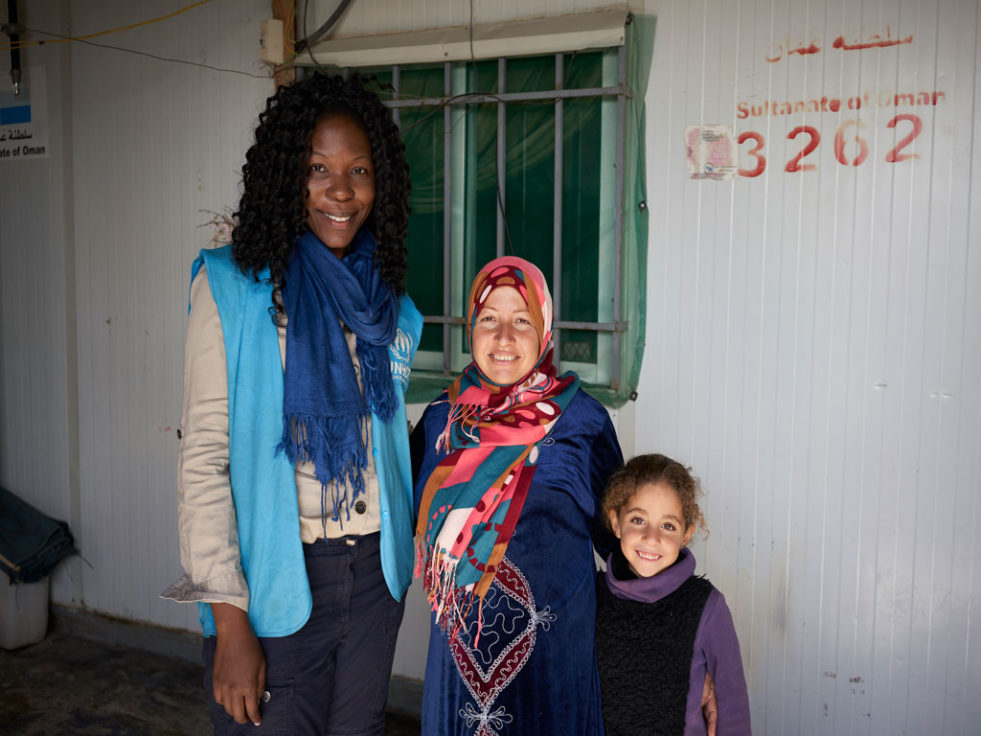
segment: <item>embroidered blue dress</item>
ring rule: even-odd
[[[521,734],[603,735],[603,723],[594,642],[595,608],[595,568],[592,539],[594,535],[604,548],[613,540],[601,531],[600,501],[608,476],[622,464],[621,451],[607,410],[580,389],[540,446],[539,459],[530,490],[500,570],[482,605],[483,628],[476,642],[477,605],[451,646],[446,633],[432,621],[423,696],[422,732],[428,736],[499,736]],[[427,478],[443,455],[435,451],[436,438],[445,426],[448,410],[445,395],[428,407],[411,438],[415,469],[417,509]]]

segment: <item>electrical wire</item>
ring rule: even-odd
[[[109,49],[142,56],[157,60],[199,67],[218,72],[232,73],[259,79],[268,79],[272,77],[272,73],[262,74],[255,74],[250,72],[234,69],[218,67],[202,63],[169,57],[165,57],[138,50],[98,43],[78,38],[67,37],[45,31],[25,27],[25,29],[35,33],[44,33],[64,40],[71,41],[94,47]]]
[[[123,32],[168,20],[190,10],[209,3],[214,0],[199,0],[199,1],[162,16],[132,24],[113,28],[81,36],[70,36],[24,26],[25,31],[50,37],[52,38],[5,45],[9,49],[18,49],[31,46],[41,46],[49,44],[71,42],[133,54],[161,61],[199,67],[218,72],[232,73],[259,79],[269,79],[272,74],[256,74],[246,71],[221,67],[175,58],[156,55],[148,52],[107,44],[94,42],[90,40],[101,36]],[[0,44],[0,49],[5,48]]]
[[[310,0],[305,0],[304,5],[303,17],[302,22],[304,38],[308,38],[307,23]],[[307,43],[306,48],[307,54],[312,62],[318,69],[322,70],[323,68],[313,54],[311,46]],[[298,48],[303,41],[302,39],[294,44],[294,59],[302,53],[302,49]]]
[[[295,45],[295,50],[297,54],[301,53],[310,48],[333,28],[353,0],[342,0],[326,22],[322,25],[312,34],[308,35],[306,29],[306,20],[307,10],[310,0],[306,0],[304,7],[304,38],[297,41]]]
[[[59,40],[51,41],[46,40],[26,42],[20,42],[15,46],[19,48],[50,43],[61,43],[75,41],[86,41],[100,36],[122,32],[164,21],[177,16],[194,8],[213,2],[215,0],[199,0],[199,1],[162,16],[132,24],[113,28],[81,36],[66,36],[59,34],[51,33],[35,29],[24,28],[33,32],[56,37]],[[8,44],[7,48],[14,48],[15,44]]]

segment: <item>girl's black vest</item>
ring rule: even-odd
[[[676,590],[655,603],[645,603],[617,598],[609,591],[602,572],[597,575],[597,597],[596,642],[606,736],[683,736],[691,665],[695,636],[707,598],[713,587],[707,579],[691,576]]]

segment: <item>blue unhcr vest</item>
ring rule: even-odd
[[[294,468],[282,452],[275,451],[282,434],[284,381],[277,330],[270,316],[272,289],[267,268],[257,280],[241,272],[232,257],[231,246],[202,251],[192,266],[191,282],[203,263],[222,326],[228,370],[230,479],[236,513],[242,566],[250,591],[249,620],[257,637],[283,637],[300,629],[310,617],[312,601],[299,532],[299,516]],[[371,414],[373,456],[379,484],[382,570],[393,598],[400,600],[411,582],[414,557],[413,534],[413,493],[404,395],[422,327],[422,316],[405,294],[399,301],[398,333],[389,350],[398,407],[390,424]],[[198,603],[204,635],[215,636],[215,626],[209,603]]]

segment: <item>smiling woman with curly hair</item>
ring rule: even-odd
[[[306,205],[300,194],[306,190],[311,137],[317,121],[328,112],[346,113],[359,122],[371,144],[376,189],[374,207],[366,222],[378,244],[374,258],[383,279],[399,294],[403,293],[407,257],[405,243],[409,212],[410,181],[402,142],[390,112],[375,94],[365,89],[365,80],[356,74],[346,80],[339,76],[317,75],[310,81],[282,88],[268,100],[255,132],[255,142],[247,153],[243,172],[243,188],[233,238],[233,256],[242,269],[256,273],[268,265],[274,281],[278,281],[295,241],[306,229]]]
[[[215,733],[252,733],[253,724],[289,734],[382,733],[394,647],[413,564],[411,473],[403,396],[423,320],[404,290],[409,183],[404,147],[390,113],[358,74],[345,78],[319,73],[278,90],[261,113],[243,170],[243,189],[230,246],[202,251],[192,267],[179,464],[179,515],[183,576],[163,595],[181,602],[198,602],[204,634],[205,675]]]

